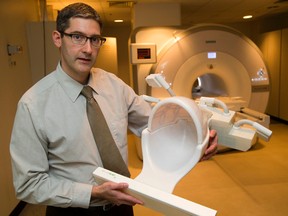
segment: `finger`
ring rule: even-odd
[[[218,144],[218,140],[217,131],[215,130],[211,130],[210,133],[209,141],[208,146],[205,152],[205,154],[209,154],[214,152],[217,151]]]
[[[113,189],[115,193],[119,194],[117,195],[115,194],[117,198],[118,202],[114,204],[118,205],[122,204],[131,205],[133,206],[137,204],[143,205],[143,201],[142,201],[131,195],[130,195],[128,190],[129,186],[127,183],[117,183]]]
[[[210,144],[207,149],[206,149],[204,154],[207,155],[211,154],[212,153],[216,153],[217,151],[218,146],[217,141],[213,140],[214,141],[210,142]]]
[[[125,193],[125,195],[124,195],[122,200],[121,200],[123,203],[124,204],[132,205],[133,206],[137,204],[143,205],[145,203],[139,199],[135,197]]]
[[[217,136],[217,131],[215,129],[211,129],[213,130],[210,130],[210,135],[209,133],[210,137],[210,139],[213,138],[211,139],[215,138],[216,134]]]
[[[129,187],[128,183],[125,183],[121,182],[123,183],[118,183],[114,189],[123,190],[128,188]]]

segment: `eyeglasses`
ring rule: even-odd
[[[98,35],[96,36],[88,37],[84,35],[76,33],[71,33],[71,34],[63,32],[59,32],[63,35],[70,37],[73,44],[82,45],[84,45],[87,41],[89,38],[91,45],[97,48],[98,48],[102,46],[105,42],[106,40],[107,39]]]

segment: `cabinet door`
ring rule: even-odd
[[[277,30],[277,31],[268,32],[263,34],[261,34],[259,42],[259,47],[263,54],[263,56],[267,65],[268,70],[270,77],[270,91],[268,105],[266,111],[267,114],[277,117],[279,117],[279,96],[280,74],[280,65],[281,51],[280,46],[281,48],[281,30]]]
[[[281,64],[280,83],[280,92],[279,105],[280,103],[279,116],[280,118],[285,120],[288,121],[288,28],[282,30],[282,34],[281,53]]]

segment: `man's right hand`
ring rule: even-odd
[[[91,197],[91,199],[95,198],[99,198],[107,200],[113,204],[118,205],[124,204],[133,206],[137,204],[143,205],[144,203],[140,200],[124,192],[130,186],[126,183],[118,183],[110,182],[106,182],[101,185],[95,186],[93,186]]]

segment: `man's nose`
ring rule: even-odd
[[[85,42],[83,49],[84,47],[85,52],[90,53],[92,52],[93,46],[90,39],[87,39],[86,44]]]

